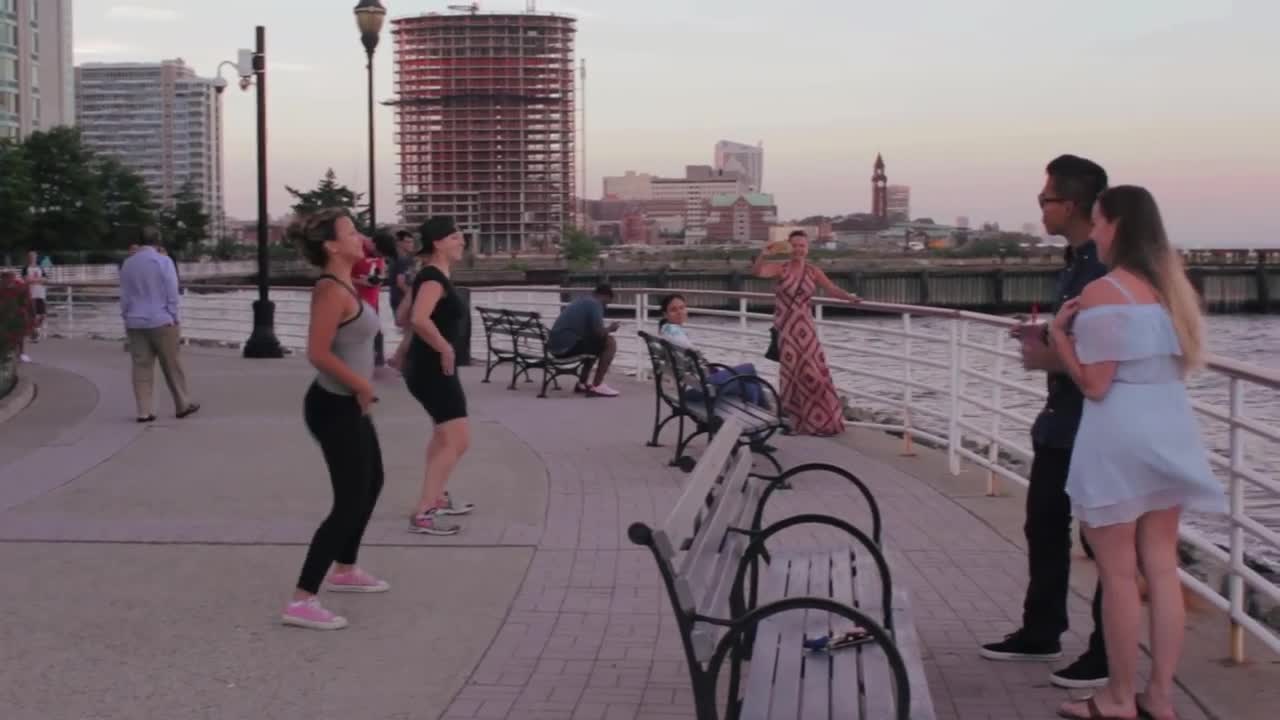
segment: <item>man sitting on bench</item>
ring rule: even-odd
[[[592,358],[585,363],[575,391],[591,396],[617,397],[620,393],[603,383],[604,378],[616,354],[617,344],[612,334],[620,328],[618,323],[605,324],[605,308],[613,298],[612,287],[607,284],[599,284],[591,295],[578,298],[567,305],[556,320],[549,334],[548,349],[553,356],[560,358],[579,356],[588,356]],[[588,382],[593,365],[595,369],[594,382]]]

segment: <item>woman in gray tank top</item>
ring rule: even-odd
[[[285,624],[315,629],[332,630],[347,626],[346,619],[323,608],[316,597],[323,583],[332,592],[384,593],[390,586],[355,565],[361,541],[383,484],[383,466],[377,435],[369,413],[375,400],[372,376],[374,365],[374,339],[379,329],[378,314],[358,297],[351,283],[352,267],[364,257],[363,242],[347,210],[326,209],[299,219],[289,228],[289,236],[310,263],[324,270],[312,292],[307,357],[318,373],[304,400],[304,416],[309,431],[321,447],[329,472],[334,497],[332,509],[313,536],[293,596],[281,618]]]

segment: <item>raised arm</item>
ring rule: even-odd
[[[752,274],[756,277],[764,279],[773,279],[781,276],[784,268],[783,263],[765,261],[766,253],[763,249],[754,261],[751,270]]]
[[[862,301],[860,297],[846,291],[833,282],[821,269],[814,267],[817,283],[827,295],[851,303],[858,303]]]

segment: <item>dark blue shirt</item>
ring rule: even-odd
[[[1033,423],[1032,432],[1033,445],[1064,449],[1073,447],[1084,406],[1084,395],[1068,375],[1061,373],[1049,373],[1047,380],[1048,397],[1044,408]],[[1078,297],[1087,285],[1107,274],[1108,270],[1098,257],[1096,245],[1091,241],[1075,249],[1068,248],[1065,254],[1066,266],[1060,273],[1057,280],[1055,299],[1057,307],[1069,300]]]
[[[551,353],[559,355],[567,354],[579,343],[591,337],[604,334],[604,305],[595,296],[583,296],[569,303],[562,311],[553,325],[548,338],[548,349]]]

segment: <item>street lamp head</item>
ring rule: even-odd
[[[354,9],[358,28],[361,34],[362,42],[370,54],[376,49],[385,20],[387,10],[380,0],[361,0]]]
[[[213,80],[213,87],[218,95],[222,95],[227,86],[227,81],[223,77],[219,76]]]

